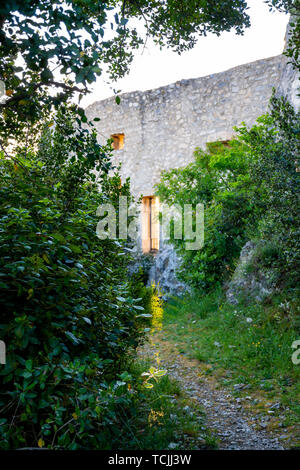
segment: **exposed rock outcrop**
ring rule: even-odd
[[[177,279],[176,275],[176,271],[180,265],[180,260],[177,255],[172,245],[167,244],[163,244],[160,250],[155,257],[154,262],[150,270],[149,275],[149,284],[155,282],[156,286],[158,284],[161,291],[164,296],[173,295],[181,295],[187,291],[188,287],[183,283]]]
[[[249,241],[244,246],[241,252],[239,262],[231,280],[227,285],[226,296],[229,303],[236,304],[238,303],[240,298],[249,299],[253,301],[261,302],[268,296],[273,293],[275,289],[274,274],[273,270],[257,266],[255,267],[254,257],[259,246],[265,242],[261,241],[256,243]],[[251,265],[252,269],[248,269]]]

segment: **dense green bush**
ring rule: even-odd
[[[132,399],[127,390],[125,369],[130,353],[139,344],[146,326],[143,311],[149,300],[149,292],[141,285],[127,279],[127,266],[130,260],[124,243],[114,240],[99,240],[96,235],[97,216],[96,209],[101,203],[110,201],[119,194],[130,196],[127,182],[121,186],[119,176],[108,177],[110,149],[98,146],[95,133],[74,125],[74,116],[71,110],[65,108],[58,115],[54,127],[48,122],[37,150],[20,147],[13,161],[1,155],[0,220],[0,337],[7,345],[7,364],[0,369],[0,408],[1,448],[34,446],[102,448],[104,427],[114,423],[114,410],[119,401],[129,404]],[[106,190],[98,191],[99,181]]]
[[[184,240],[172,240],[182,259],[182,264],[178,277],[196,288],[205,289],[216,286],[229,276],[233,268],[235,259],[239,254],[240,250],[247,238],[246,228],[248,219],[253,215],[253,209],[249,200],[249,194],[255,190],[248,174],[248,165],[245,156],[245,146],[237,141],[231,141],[229,145],[224,146],[221,142],[208,144],[206,152],[200,149],[195,151],[195,161],[186,167],[163,173],[161,182],[157,187],[157,193],[162,200],[170,205],[177,203],[182,207],[186,204],[194,204],[203,203],[205,211],[205,240],[204,247],[197,251],[186,251]]]
[[[176,203],[181,205],[203,203],[205,208],[205,245],[200,251],[186,251],[184,240],[171,240],[182,258],[182,265],[178,276],[194,287],[207,290],[223,283],[231,274],[244,243],[250,239],[263,239],[271,246],[276,247],[276,256],[269,257],[268,266],[279,270],[278,282],[286,287],[295,288],[299,282],[300,227],[299,210],[300,204],[299,179],[300,173],[299,152],[300,148],[299,133],[300,129],[299,116],[287,101],[272,96],[270,113],[258,119],[256,125],[249,129],[244,125],[236,130],[238,134],[237,139],[225,145],[220,142],[209,144],[206,151],[197,149],[195,153],[195,161],[186,167],[163,173],[160,183],[157,187],[157,193],[162,201],[171,205]]]
[[[271,113],[258,119],[258,123],[249,130],[244,126],[239,129],[240,136],[247,145],[247,154],[250,162],[249,169],[250,178],[255,182],[258,190],[251,195],[251,202],[256,209],[256,225],[258,237],[266,241],[268,246],[272,246],[277,251],[277,255],[273,257],[272,264],[280,270],[280,279],[281,285],[294,288],[299,285],[300,275],[300,165],[299,157],[300,153],[300,112],[296,113],[291,105],[284,99],[273,96],[271,100]]]

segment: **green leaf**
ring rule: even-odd
[[[65,331],[65,335],[70,339],[73,344],[78,345],[80,342],[75,336],[73,333],[67,331],[66,333]]]

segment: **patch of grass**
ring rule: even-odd
[[[177,312],[180,311],[181,315],[185,315],[189,318],[193,316],[198,319],[206,318],[208,314],[215,312],[220,306],[223,300],[220,292],[212,293],[207,295],[199,294],[199,296],[195,295],[182,298],[173,297],[168,301],[167,308],[166,312],[170,313],[174,312],[177,316]]]
[[[212,374],[225,386],[231,388],[234,395],[243,396],[258,393],[258,399],[265,403],[264,407],[266,414],[273,403],[280,403],[280,407],[271,410],[270,416],[278,416],[283,422],[282,426],[294,425],[300,422],[300,365],[294,365],[291,360],[292,350],[291,346],[294,340],[299,339],[300,335],[295,325],[295,304],[293,313],[284,311],[286,303],[279,299],[266,305],[257,304],[247,305],[229,305],[220,291],[203,297],[195,295],[180,299],[173,299],[165,306],[163,331],[169,341],[177,344],[178,350],[210,366],[203,374]]]
[[[157,382],[152,389],[141,389],[136,394],[136,400],[134,409],[126,415],[126,425],[127,431],[122,438],[121,449],[139,449],[150,450],[179,449],[184,450],[216,448],[217,444],[214,438],[205,426],[205,416],[201,407],[186,396],[176,381],[172,380],[166,375]],[[132,375],[137,376],[149,368],[149,363],[145,362],[134,363],[131,371]]]

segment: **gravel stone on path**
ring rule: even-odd
[[[168,370],[169,377],[174,379],[181,385],[183,390],[191,399],[196,400],[204,408],[206,415],[208,427],[219,441],[219,449],[230,450],[283,450],[284,448],[277,438],[270,435],[265,429],[267,425],[266,421],[257,422],[255,416],[251,416],[242,406],[239,399],[236,399],[228,394],[228,390],[213,387],[206,377],[199,378],[199,370],[195,361],[190,361],[184,356],[180,354],[173,354],[170,356],[164,353],[164,348],[155,348],[148,343],[138,352],[141,357],[153,359],[155,351],[159,351],[160,363],[160,367]],[[260,424],[260,430],[255,429],[254,424]]]

